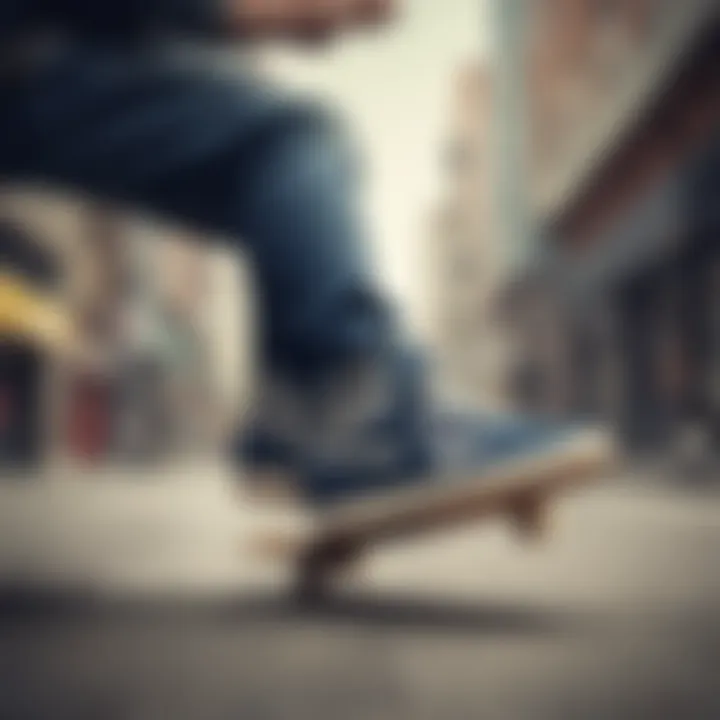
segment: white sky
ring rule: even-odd
[[[486,0],[406,0],[404,18],[393,28],[368,38],[343,42],[334,48],[317,53],[273,52],[270,62],[285,78],[335,102],[350,120],[366,156],[369,174],[368,212],[382,273],[392,290],[409,310],[411,320],[422,322],[424,296],[423,291],[422,259],[428,233],[428,220],[437,201],[440,173],[440,150],[449,114],[449,94],[458,69],[469,60],[486,54],[488,40]]]

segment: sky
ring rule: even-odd
[[[448,121],[453,78],[466,62],[486,56],[489,37],[486,0],[405,0],[404,16],[394,27],[361,39],[346,40],[320,52],[275,50],[266,58],[268,66],[286,81],[334,103],[352,124],[358,142],[365,155],[368,174],[367,205],[369,228],[381,274],[407,311],[410,322],[422,323],[425,309],[423,253],[428,241],[429,221],[438,202],[441,180],[441,148]]]

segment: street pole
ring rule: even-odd
[[[529,206],[528,119],[528,86],[525,42],[529,10],[529,0],[491,0],[494,26],[495,126],[494,130],[496,154],[495,165],[496,211],[498,250],[503,280],[511,282],[526,268],[534,252]]]
[[[492,183],[494,189],[493,216],[496,268],[493,284],[493,304],[496,314],[495,332],[496,358],[494,362],[495,384],[498,389],[498,399],[501,405],[513,407],[515,402],[516,374],[525,354],[521,346],[522,331],[515,327],[516,319],[511,309],[516,290],[533,259],[533,243],[529,197],[528,80],[528,66],[526,58],[528,19],[531,0],[485,0],[491,4],[489,8],[492,25],[491,59],[493,72]]]

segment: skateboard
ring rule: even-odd
[[[549,509],[557,499],[572,489],[602,478],[612,468],[616,455],[612,442],[606,437],[594,436],[578,444],[560,449],[545,457],[494,468],[475,482],[463,483],[461,487],[448,487],[439,482],[436,487],[396,496],[380,496],[350,507],[332,510],[318,519],[307,532],[300,534],[277,531],[258,537],[257,548],[267,556],[291,565],[295,571],[295,593],[300,600],[313,600],[325,596],[334,579],[351,569],[372,550],[389,543],[495,518],[506,518],[522,538],[531,539],[543,537],[548,524]]]

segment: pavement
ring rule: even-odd
[[[96,718],[124,720],[264,718],[460,720],[715,719],[720,717],[720,495],[684,492],[616,479],[575,495],[557,506],[551,535],[541,544],[525,545],[500,521],[379,549],[354,577],[345,579],[332,597],[313,607],[297,605],[289,593],[290,569],[259,555],[252,547],[259,527],[306,520],[260,511],[215,467],[185,467],[152,475],[111,472],[3,482],[0,492],[0,710],[1,718]]]

